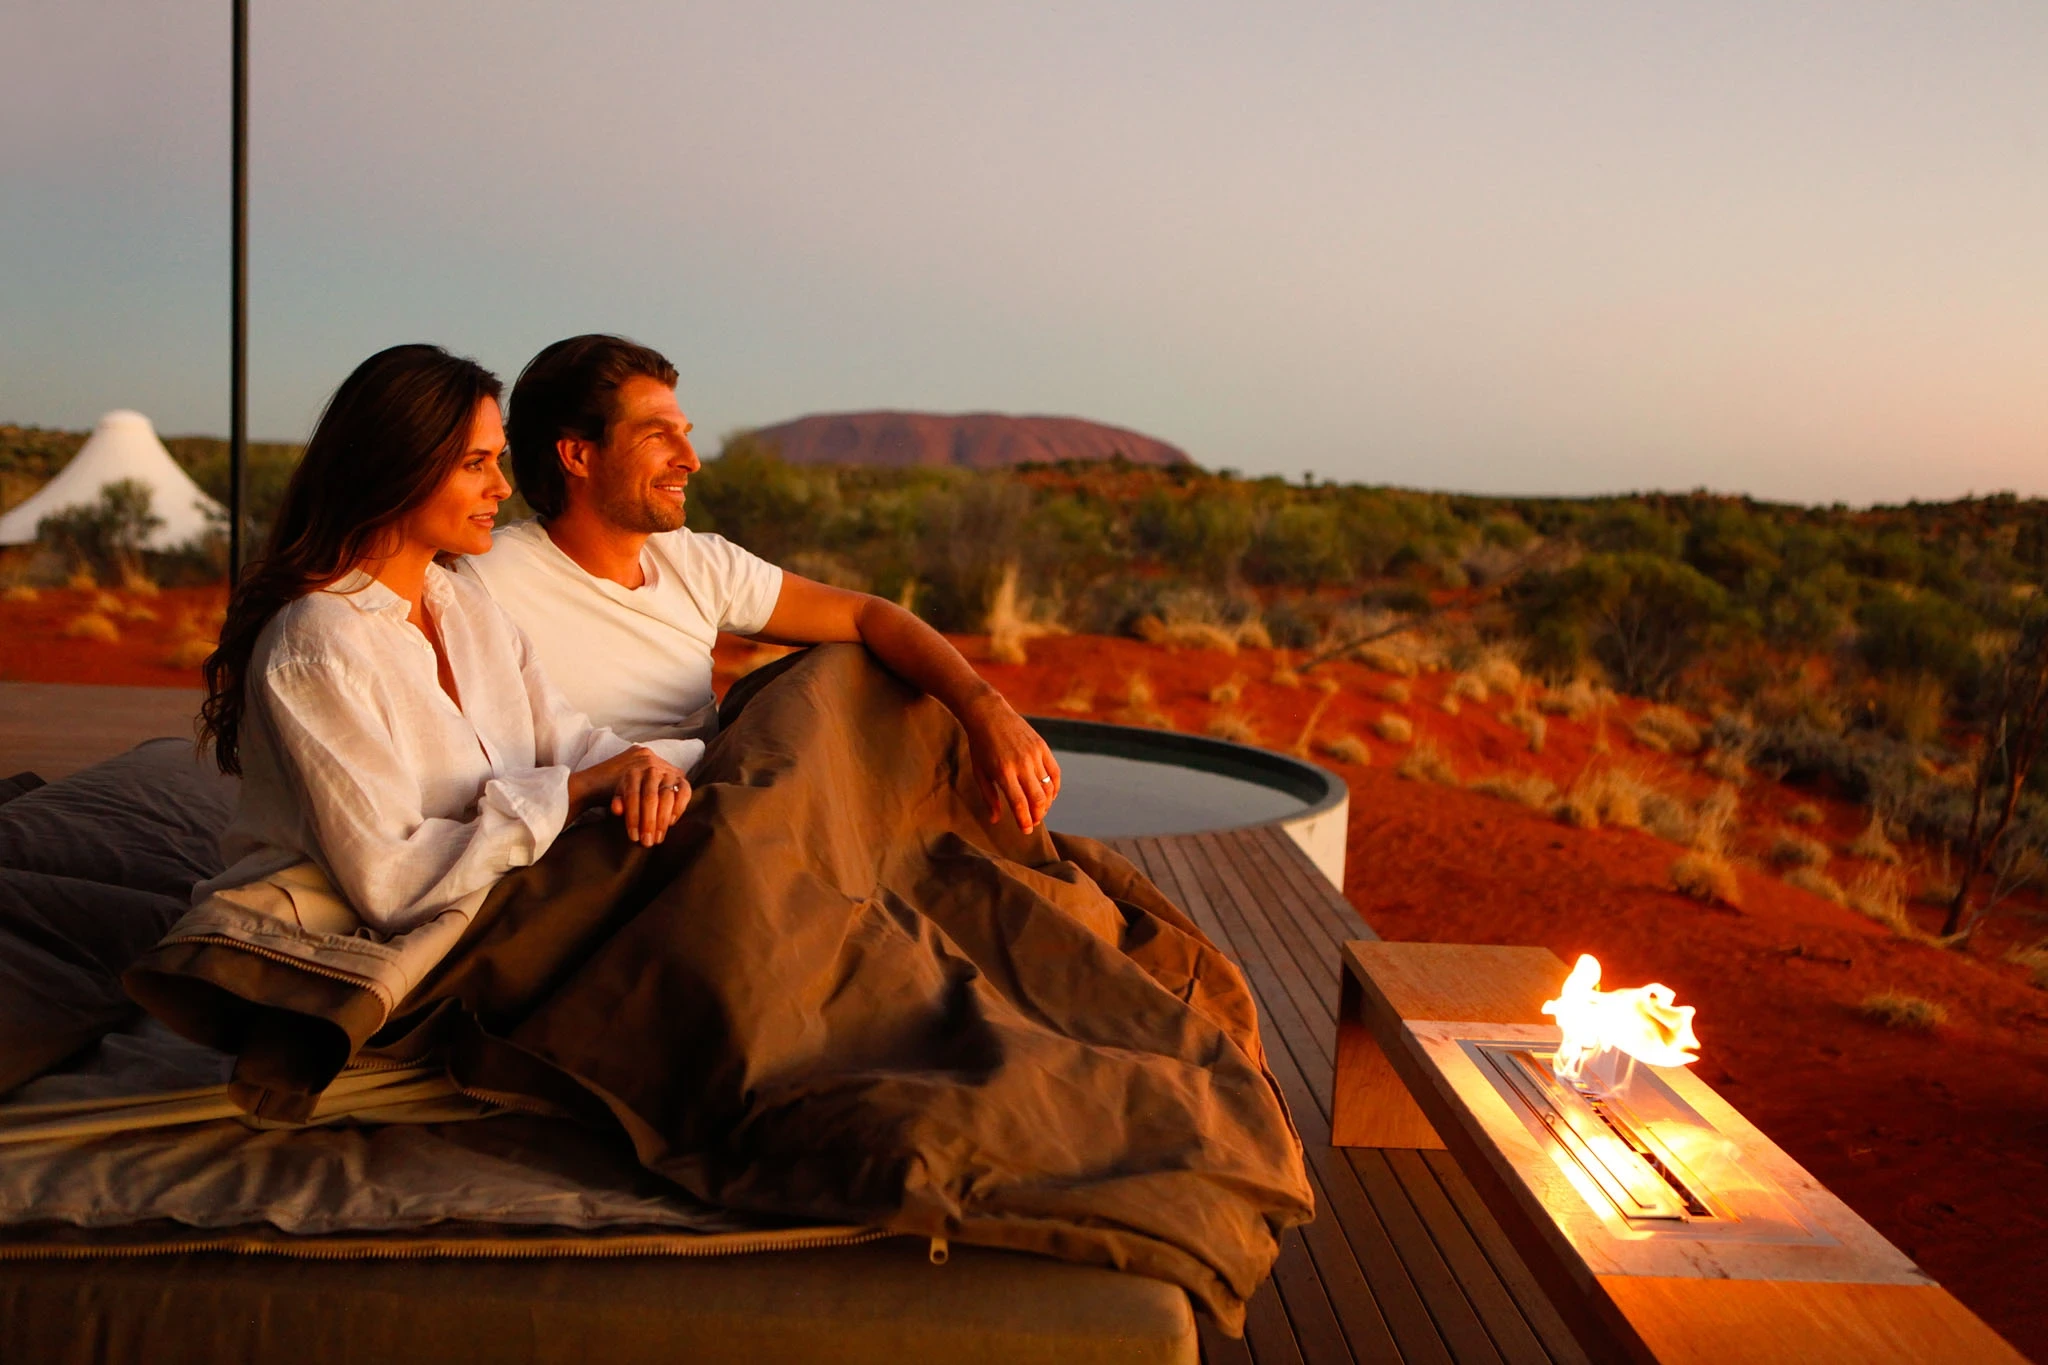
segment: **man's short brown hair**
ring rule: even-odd
[[[511,395],[507,432],[516,484],[529,505],[543,518],[560,515],[565,505],[565,480],[556,443],[566,436],[603,444],[614,416],[617,389],[630,378],[649,377],[673,389],[679,378],[676,368],[658,352],[624,338],[606,334],[586,334],[554,343],[537,354],[519,376]]]

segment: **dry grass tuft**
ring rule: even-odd
[[[1243,647],[1270,650],[1273,646],[1273,641],[1267,627],[1261,619],[1255,617],[1245,620],[1236,627],[1236,638],[1239,645]]]
[[[93,610],[73,617],[64,626],[61,633],[65,638],[84,639],[110,644],[118,643],[120,636],[119,626],[107,615]]]
[[[1772,866],[1781,870],[1796,868],[1825,868],[1831,859],[1831,852],[1827,844],[1818,839],[1789,830],[1780,830],[1773,840],[1766,856]]]
[[[1365,742],[1354,734],[1348,734],[1323,742],[1322,752],[1340,762],[1357,766],[1369,766],[1371,762],[1371,752]]]
[[[1888,837],[1882,819],[1874,813],[1869,823],[1848,847],[1847,852],[1852,856],[1869,860],[1889,866],[1898,866],[1903,862],[1900,851]]]
[[[1122,720],[1126,723],[1146,728],[1173,731],[1176,727],[1170,717],[1155,709],[1143,708],[1135,708],[1123,715]]]
[[[1213,737],[1243,744],[1257,745],[1263,742],[1256,726],[1250,718],[1233,707],[1216,712],[1205,728],[1205,733]]]
[[[67,586],[73,590],[82,591],[95,591],[98,586],[97,580],[89,568],[80,566],[67,578]]]
[[[1808,827],[1819,826],[1823,820],[1823,814],[1819,807],[1810,803],[1799,803],[1786,810],[1785,819],[1792,824]]]
[[[1858,1014],[1890,1028],[1927,1031],[1947,1022],[1947,1011],[1940,1003],[1897,991],[1885,991],[1866,996],[1856,1007]]]
[[[1783,879],[1787,885],[1842,905],[1848,904],[1847,894],[1838,882],[1818,867],[1808,866],[1799,866],[1786,873]]]
[[[1247,679],[1243,673],[1233,673],[1231,677],[1211,688],[1207,695],[1210,703],[1220,705],[1232,705],[1241,700]]]
[[[1703,851],[1720,852],[1726,847],[1727,835],[1740,812],[1740,794],[1734,785],[1725,783],[1718,786],[1696,805],[1694,813],[1695,824],[1693,846]]]
[[[1282,661],[1276,665],[1268,680],[1273,685],[1285,688],[1298,688],[1301,684],[1300,676],[1284,659],[1284,651]]]
[[[1656,706],[1644,711],[1631,722],[1630,732],[1639,743],[1661,752],[1672,752],[1689,755],[1697,752],[1702,746],[1702,737],[1698,728],[1685,713],[1674,707]]]
[[[1126,705],[1135,709],[1153,707],[1156,703],[1156,696],[1149,676],[1141,670],[1126,675],[1124,682],[1125,689],[1123,698]]]
[[[1375,690],[1373,695],[1379,699],[1390,704],[1405,705],[1411,700],[1412,693],[1407,683],[1400,681],[1392,681]]]
[[[1431,741],[1424,739],[1415,745],[1396,768],[1397,776],[1410,780],[1425,781],[1447,786],[1462,785],[1455,771]]]
[[[1547,736],[1547,722],[1541,713],[1522,705],[1505,716],[1506,723],[1523,735],[1530,752],[1540,754],[1543,750]]]
[[[1641,829],[1643,821],[1643,803],[1651,789],[1634,773],[1614,767],[1605,767],[1596,771],[1591,769],[1581,772],[1567,790],[1557,809],[1558,818],[1565,823],[1584,829],[1597,829],[1605,826],[1622,829]]]
[[[1732,865],[1720,853],[1695,850],[1681,855],[1670,867],[1668,875],[1672,887],[1682,894],[1705,903],[1718,903],[1740,909],[1741,897],[1739,880]]]
[[[2048,990],[2048,940],[2031,946],[2014,946],[2003,953],[2003,960],[2029,971],[2031,984],[2037,989]]]
[[[1538,709],[1547,714],[1562,716],[1575,722],[1583,721],[1598,712],[1604,711],[1612,700],[1612,694],[1584,679],[1576,679],[1559,687],[1548,689],[1537,698]]]
[[[1322,675],[1317,678],[1313,685],[1316,690],[1327,695],[1334,694],[1341,690],[1341,684],[1335,677],[1328,675]]]
[[[1470,790],[1513,802],[1533,810],[1549,811],[1557,804],[1558,794],[1555,784],[1538,774],[1513,772],[1489,774],[1478,778],[1467,785]]]
[[[187,669],[200,667],[216,648],[216,642],[193,636],[187,636],[178,640],[165,658],[164,663],[172,668]]]
[[[1488,684],[1472,669],[1455,676],[1447,686],[1444,696],[1446,701],[1454,699],[1468,700],[1482,704],[1489,700],[1491,694]]]
[[[39,600],[40,594],[34,587],[26,584],[16,584],[7,588],[4,595],[4,601],[11,603],[33,603]]]
[[[1682,846],[1692,846],[1697,836],[1697,826],[1691,806],[1670,792],[1650,786],[1644,793],[1641,803],[1642,820],[1645,831],[1657,837]]]
[[[1750,774],[1747,762],[1742,754],[1729,749],[1715,749],[1705,755],[1701,762],[1702,769],[1709,774],[1725,782],[1740,784],[1746,782]]]
[[[986,617],[985,626],[989,636],[989,655],[993,661],[1005,664],[1023,664],[1028,662],[1028,641],[1041,636],[1064,632],[1057,623],[1037,618],[1019,595],[1019,566],[1011,561],[1004,569]]]
[[[1451,691],[1447,691],[1440,697],[1438,705],[1445,714],[1456,716],[1460,714],[1462,707],[1462,703],[1458,695]]]
[[[1072,714],[1084,714],[1093,710],[1094,698],[1094,688],[1086,682],[1076,679],[1069,686],[1066,691],[1054,704],[1056,709]]]
[[[156,611],[139,602],[131,602],[123,606],[121,614],[123,618],[131,622],[151,623],[159,619]]]
[[[121,590],[138,597],[155,598],[159,596],[161,589],[154,579],[146,572],[139,568],[131,566],[123,570],[120,586]]]
[[[1413,739],[1413,727],[1410,721],[1404,717],[1390,713],[1384,713],[1372,723],[1373,732],[1381,739],[1391,743],[1406,744]]]
[[[123,604],[118,596],[110,592],[99,592],[87,610],[112,617],[118,616],[123,609]]]
[[[1899,873],[1884,869],[1867,869],[1853,880],[1845,891],[1845,902],[1851,909],[1905,937],[1919,937],[1907,914],[1903,878]]]
[[[1513,659],[1504,654],[1493,653],[1485,656],[1468,672],[1494,694],[1505,696],[1513,695],[1521,689],[1524,681],[1522,670]]]

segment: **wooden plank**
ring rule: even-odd
[[[1253,1365],[1249,1347],[1242,1338],[1227,1337],[1209,1316],[1202,1314],[1195,1318],[1202,1365]]]
[[[1422,1220],[1398,1182],[1381,1151],[1369,1148],[1343,1149],[1361,1183],[1436,1322],[1455,1359],[1461,1364],[1484,1362],[1493,1365],[1502,1360],[1458,1280],[1441,1255]]]
[[[1244,881],[1252,897],[1247,907],[1267,929],[1266,941],[1284,949],[1315,1008],[1305,1011],[1305,1019],[1314,1020],[1319,1012],[1335,1021],[1337,984],[1341,975],[1338,945],[1329,941],[1319,930],[1304,929],[1297,892],[1260,851],[1256,838],[1210,835],[1212,855],[1227,860]],[[1320,1035],[1326,1046],[1334,1042],[1334,1035],[1324,1032]]]
[[[1540,1006],[1557,995],[1566,977],[1566,966],[1546,948],[1456,944],[1359,942],[1345,945],[1344,960],[1366,988],[1367,1004],[1383,1003],[1395,1020],[1459,1021],[1510,1024],[1542,1024],[1548,1021]]]
[[[1330,884],[1298,845],[1282,831],[1266,825],[1252,831],[1258,845],[1276,865],[1282,868],[1324,928],[1325,935],[1337,943],[1359,938],[1378,939],[1378,935],[1344,896],[1340,889]]]
[[[1765,1365],[1932,1365],[1967,1362],[1971,1365],[2023,1365],[2024,1357],[1939,1286],[1725,1280],[1639,1276],[1602,1277],[1599,1282],[1641,1336],[1650,1358],[1664,1365],[1722,1365],[1737,1360]]]
[[[1248,1302],[1245,1338],[1256,1365],[1306,1365],[1274,1282],[1269,1278]]]
[[[1382,1154],[1503,1359],[1511,1365],[1548,1365],[1549,1356],[1480,1247],[1416,1151],[1387,1150]]]
[[[1369,1292],[1366,1296],[1340,1292],[1333,1299],[1341,1323],[1360,1360],[1383,1359],[1382,1346],[1392,1347],[1399,1359],[1419,1365],[1450,1365],[1451,1358],[1420,1295],[1351,1168],[1329,1144],[1325,1104],[1329,1071],[1324,1070],[1320,1097],[1283,1032],[1269,1044],[1269,1063],[1299,1126],[1321,1211],[1331,1217]],[[1190,857],[1204,852],[1190,841],[1163,840],[1156,846],[1188,895],[1189,914],[1215,922],[1218,942],[1231,951],[1259,996],[1264,1018],[1299,1025],[1290,1002],[1275,987],[1262,944],[1244,934],[1241,923],[1225,923],[1210,898],[1214,883],[1204,884],[1195,872]],[[1342,1253],[1330,1249],[1320,1216],[1307,1238],[1319,1265],[1333,1282],[1342,1279]]]
[[[1340,1003],[1330,1115],[1332,1145],[1342,1147],[1443,1148],[1443,1141],[1393,1065],[1366,1015],[1365,988],[1355,974],[1347,972],[1340,988]]]
[[[1282,1236],[1271,1282],[1280,1294],[1297,1345],[1306,1365],[1352,1365],[1352,1353],[1341,1330],[1324,1285],[1306,1249],[1301,1227],[1289,1229]]]
[[[1586,1365],[1589,1357],[1455,1160],[1445,1151],[1422,1152],[1423,1160],[1479,1245],[1553,1361],[1560,1365]]]
[[[1335,1002],[1321,998],[1276,933],[1240,869],[1230,861],[1227,849],[1219,847],[1212,835],[1196,835],[1190,840],[1200,850],[1223,893],[1213,901],[1226,923],[1234,919],[1242,929],[1241,937],[1265,946],[1276,985],[1295,1006],[1300,1020],[1297,1056],[1308,1069],[1311,1056],[1320,1059],[1312,1071],[1326,1074],[1333,1065]],[[1327,1086],[1317,1086],[1318,1091],[1327,1094]]]

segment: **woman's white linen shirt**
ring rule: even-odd
[[[441,687],[434,647],[408,619],[407,600],[361,571],[289,603],[265,626],[251,657],[240,745],[244,777],[236,814],[221,842],[228,870],[194,890],[195,905],[216,889],[252,882],[311,858],[368,924],[388,934],[409,929],[543,855],[569,819],[569,774],[615,756],[633,745],[572,709],[546,678],[525,635],[481,587],[431,565],[423,603],[440,636],[462,706]],[[645,746],[686,772],[703,756],[701,740],[666,740]]]

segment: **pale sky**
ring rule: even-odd
[[[431,339],[512,376],[538,346],[579,330],[628,332],[678,362],[683,406],[710,435],[816,411],[881,407],[1070,414],[1130,426],[1181,445],[1206,466],[1472,491],[1566,493],[1702,486],[1775,498],[1863,503],[2004,489],[2048,495],[2048,4],[2005,3],[1342,2],[718,3],[253,0],[251,429],[260,438],[303,439],[324,398],[358,360],[389,343]],[[116,405],[145,410],[166,433],[227,430],[227,0],[11,0],[0,27],[0,421],[80,427]]]

